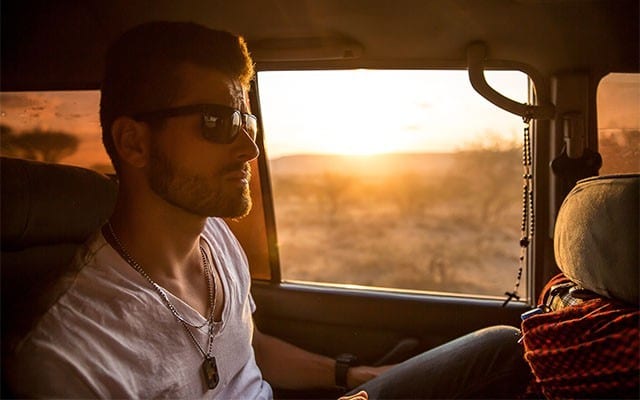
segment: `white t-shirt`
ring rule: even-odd
[[[129,265],[105,240],[99,231],[76,255],[75,262],[82,267],[71,286],[40,320],[34,329],[18,346],[15,365],[10,366],[11,388],[19,395],[33,397],[168,398],[266,399],[272,397],[271,387],[263,379],[256,364],[252,346],[254,304],[250,294],[250,278],[245,254],[225,223],[221,219],[209,218],[203,236],[210,247],[224,287],[225,299],[222,321],[216,325],[213,351],[221,380],[215,390],[206,390],[202,373],[203,356],[150,283]],[[187,321],[199,325],[205,320],[197,311],[167,291],[170,300]],[[199,330],[190,329],[206,352],[207,324]]]

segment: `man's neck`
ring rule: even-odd
[[[161,281],[165,279],[181,279],[186,276],[188,266],[195,264],[199,265],[200,255],[199,249],[200,241],[200,236],[204,228],[206,218],[194,215],[163,201],[145,201],[139,196],[127,196],[124,190],[119,195],[114,212],[110,220],[114,232],[125,249],[129,254],[151,277]]]

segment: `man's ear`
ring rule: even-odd
[[[142,168],[147,165],[149,158],[150,134],[148,126],[144,123],[125,116],[120,116],[113,122],[111,132],[114,144],[122,162],[137,168]]]

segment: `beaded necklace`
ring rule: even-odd
[[[513,290],[505,293],[507,297],[502,305],[504,307],[513,299],[519,300],[520,298],[518,291],[520,286],[526,258],[527,251],[533,237],[535,224],[534,205],[533,177],[532,166],[532,156],[530,130],[530,117],[524,117],[525,126],[524,131],[523,154],[522,158],[523,166],[523,182],[522,205],[521,235],[519,243],[520,247],[520,251],[517,275]]]

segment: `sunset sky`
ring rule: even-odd
[[[64,92],[36,92],[0,93],[0,123],[9,126],[16,133],[34,129],[49,131],[61,131],[74,134],[81,139],[78,150],[75,154],[64,159],[63,163],[89,167],[98,164],[106,164],[110,162],[103,148],[101,138],[101,131],[98,114],[100,96],[98,91],[66,91]]]
[[[270,157],[300,153],[373,154],[391,152],[448,152],[477,141],[478,135],[492,133],[508,138],[519,138],[523,126],[521,118],[498,108],[477,94],[470,85],[466,71],[412,71],[350,70],[337,71],[260,72],[258,78],[267,150]],[[500,92],[516,101],[526,102],[527,80],[524,74],[517,72],[487,73],[487,79]]]
[[[258,78],[267,153],[272,158],[288,155],[321,153],[359,155],[398,152],[445,152],[454,151],[489,137],[520,141],[523,123],[521,118],[500,109],[483,98],[472,89],[465,71],[405,71],[350,70],[334,71],[260,72]],[[78,153],[62,161],[72,164],[89,166],[108,162],[101,143],[98,115],[99,91],[75,92],[0,93],[0,123],[9,126],[17,133],[31,129],[58,130],[73,133],[82,138]],[[518,102],[526,102],[527,82],[525,75],[518,72],[488,72],[487,79],[496,90]],[[638,75],[629,75],[619,83],[631,97],[640,97]],[[629,116],[620,114],[622,107],[611,107],[616,110],[615,118],[599,116],[600,121],[623,121],[632,127],[640,125],[637,114]]]

